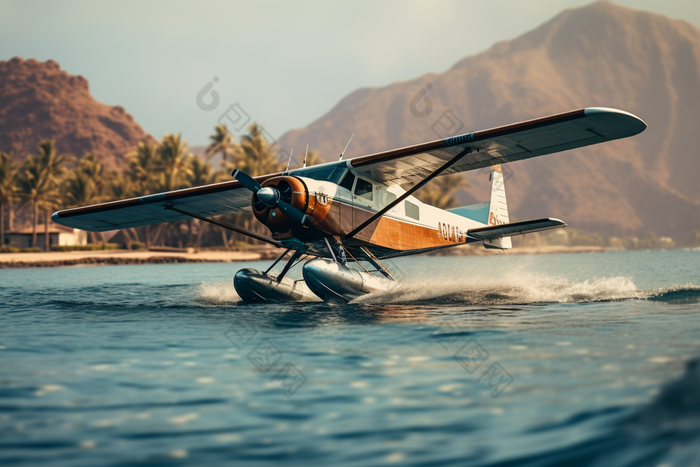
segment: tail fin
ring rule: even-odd
[[[503,173],[500,164],[492,167],[490,178],[492,185],[490,206],[487,224],[491,226],[506,224],[510,223],[507,205]],[[489,248],[504,249],[508,249],[512,248],[512,242],[510,237],[503,237],[494,240],[484,241],[484,247]]]
[[[491,197],[491,201],[472,205],[449,209],[448,211],[467,218],[492,226],[508,224],[509,219],[504,184],[504,178],[500,164],[492,167],[490,175],[490,179],[492,183]],[[512,242],[510,237],[502,237],[490,240],[484,240],[484,247],[488,248],[503,249],[508,249],[512,248]]]

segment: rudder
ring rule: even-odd
[[[490,179],[492,183],[491,198],[489,205],[488,225],[500,225],[509,223],[509,217],[505,190],[503,173],[501,165],[496,165],[491,168]],[[512,244],[511,237],[503,237],[489,241],[484,241],[484,247],[489,248],[504,249],[508,249],[512,248]]]

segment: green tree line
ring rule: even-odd
[[[40,220],[43,220],[45,250],[49,250],[49,234],[50,216],[55,210],[87,205],[230,180],[230,173],[234,166],[253,176],[283,170],[285,162],[279,162],[275,146],[267,142],[259,125],[253,123],[237,143],[224,124],[216,127],[204,157],[190,153],[188,143],[178,134],[166,134],[160,142],[142,142],[125,156],[126,163],[122,169],[116,171],[108,169],[96,153],[88,153],[79,158],[69,154],[58,153],[53,140],[43,140],[38,145],[38,153],[28,155],[21,164],[14,154],[0,151],[0,243],[5,246],[6,227],[12,228],[18,210],[29,212],[32,226],[32,247],[37,246],[37,235]],[[183,229],[182,222],[168,228],[161,225],[154,228],[124,229],[124,238],[127,243],[143,241],[147,247],[160,239],[164,244]],[[210,160],[217,153],[221,155],[221,166],[215,169]],[[189,231],[189,243],[193,243],[191,222],[184,222],[185,229]],[[251,218],[243,213],[237,220],[250,225]],[[312,151],[307,162],[318,163],[320,158]],[[231,240],[222,230],[222,238],[227,246]],[[91,234],[91,242],[103,241],[98,235]],[[198,226],[198,240],[201,245],[202,226]]]

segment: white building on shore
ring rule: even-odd
[[[83,245],[87,244],[87,232],[53,223],[49,226],[49,239],[50,245],[70,246],[75,245]],[[31,247],[32,237],[32,227],[16,230],[5,233],[5,245],[16,248],[27,248]],[[45,239],[44,226],[40,225],[37,229],[37,233],[36,246],[44,250],[45,246]]]

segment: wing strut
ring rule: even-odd
[[[351,238],[382,216],[409,196],[439,175],[445,170],[457,162],[466,155],[471,153],[475,149],[468,147],[459,153],[421,181],[419,182],[391,203],[372,216],[348,234],[347,238]]]
[[[282,249],[285,246],[280,242],[268,237],[243,228],[219,220],[211,219],[178,209],[171,205],[166,205],[164,208],[204,221],[235,232],[239,233],[275,246]]]

